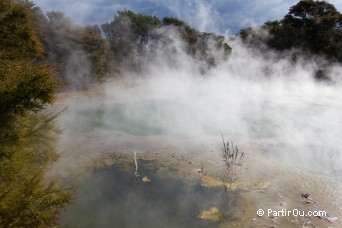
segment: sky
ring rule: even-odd
[[[176,17],[185,21],[200,31],[213,32],[230,35],[234,34],[242,28],[263,24],[267,20],[281,19],[288,11],[290,7],[298,2],[298,0],[203,0],[111,0],[61,0],[57,1],[53,0],[33,0],[37,5],[45,11],[57,10],[62,11],[77,24],[102,24],[111,21],[118,10],[128,9],[137,12],[150,14],[161,18],[167,16]],[[328,0],[327,2],[332,3],[341,13],[342,9],[342,0]]]

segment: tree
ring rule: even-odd
[[[26,60],[13,60],[11,61],[2,61],[0,67],[0,95],[1,99],[0,108],[0,116],[5,117],[6,115],[23,114],[28,111],[39,111],[44,107],[46,103],[51,103],[53,100],[53,92],[55,88],[55,84],[52,80],[52,73],[53,69],[48,64],[43,64],[35,65],[34,62]]]
[[[1,27],[0,32],[0,59],[4,60],[5,59],[11,60],[15,59],[32,58],[36,58],[42,55],[43,51],[43,47],[38,38],[35,30],[33,29],[32,16],[27,8],[23,6],[18,4],[14,4],[11,0],[3,0],[0,4],[0,23]]]
[[[82,49],[85,53],[85,54],[92,64],[91,71],[92,69],[92,74],[98,75],[99,78],[103,78],[106,72],[105,65],[107,48],[106,47],[104,39],[102,38],[101,31],[98,25],[93,25],[95,26],[85,26],[85,27],[81,29],[80,36],[78,43],[80,43]]]
[[[260,28],[267,31],[270,36],[266,37],[255,36],[254,30],[242,30],[240,33],[241,38],[246,41],[249,36],[254,34],[253,38],[248,40],[259,40],[270,47],[280,51],[287,50],[293,48],[301,49],[305,53],[323,55],[330,59],[332,61],[342,61],[342,42],[341,38],[342,34],[342,16],[333,5],[324,1],[302,0],[290,8],[289,12],[282,20],[267,22]]]
[[[49,114],[43,115],[38,113],[48,104],[52,102],[54,98],[55,81],[53,79],[53,69],[51,65],[42,61],[43,47],[36,32],[29,3],[17,3],[11,0],[2,0],[0,4],[0,135],[0,227],[45,227],[55,222],[58,211],[71,200],[71,194],[58,184],[43,179],[44,172],[47,166],[58,157],[54,146],[59,132],[54,123],[57,115]]]
[[[22,114],[26,111],[38,111],[47,103],[53,102],[53,92],[55,88],[51,66],[45,63],[41,64],[36,63],[43,54],[43,47],[39,40],[32,21],[32,16],[27,8],[20,4],[16,4],[9,0],[5,0],[0,3],[1,16],[0,19],[1,24],[0,31],[0,95],[1,99],[0,108],[0,118],[5,121],[5,117],[16,114]]]
[[[92,26],[75,26],[72,22],[63,12],[55,11],[51,11],[44,14],[40,8],[31,4],[31,11],[34,16],[34,23],[37,28],[38,26],[39,36],[45,47],[44,54],[44,59],[54,64],[56,68],[55,75],[56,79],[58,79],[60,87],[66,89],[82,89],[102,79],[106,72],[105,65],[105,61],[107,50],[105,39],[102,36],[100,28],[96,25]]]
[[[103,24],[101,26],[102,29],[110,46],[110,49],[113,55],[116,64],[116,68],[122,67],[128,69],[139,69],[139,62],[136,60],[138,55],[143,55],[143,49],[147,42],[151,39],[153,34],[152,35],[151,31],[162,23],[158,18],[150,15],[138,14],[128,10],[118,11],[112,22]]]
[[[176,18],[166,17],[161,20],[151,15],[138,14],[131,11],[126,10],[124,11],[119,11],[117,16],[115,16],[113,21],[102,25],[102,29],[110,45],[111,52],[118,67],[132,70],[139,70],[141,66],[151,56],[156,56],[157,52],[166,54],[169,58],[177,54],[168,55],[168,52],[175,50],[174,48],[168,48],[175,41],[170,38],[170,34],[177,33],[183,42],[185,51],[188,55],[202,63],[201,68],[211,68],[219,58],[226,58],[232,49],[226,44],[223,36],[218,36],[212,33],[202,33],[190,27],[187,23]],[[161,31],[171,31],[170,33],[160,32]],[[160,46],[166,49],[161,51]],[[171,60],[167,62],[175,62]]]
[[[338,28],[341,21],[341,14],[337,11],[333,5],[324,1],[302,0],[297,4],[290,8],[289,12],[282,21],[283,25],[292,30],[297,34],[294,45],[298,46],[300,45],[317,54],[324,54],[332,57],[341,58],[336,53],[332,52],[334,48],[338,48],[341,44],[341,40],[336,40],[336,34],[342,31]]]

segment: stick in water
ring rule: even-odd
[[[138,171],[137,173],[138,169],[137,161],[136,156],[136,151],[134,151],[134,155],[135,165],[136,169],[135,170],[135,175],[138,175]]]

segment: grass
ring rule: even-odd
[[[245,153],[239,151],[238,147],[231,141],[232,142],[225,142],[224,138],[222,133],[221,132],[223,144],[222,151],[222,155],[225,163],[228,168],[233,166],[236,165],[242,165],[247,159]]]

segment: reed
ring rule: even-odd
[[[223,135],[221,131],[222,141],[223,141],[222,154],[224,161],[227,167],[231,167],[235,165],[242,165],[247,159],[245,153],[239,151],[238,147],[231,141],[232,142],[225,142]]]

